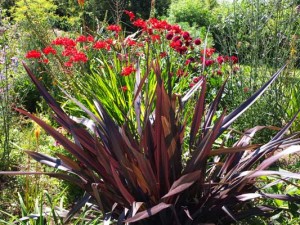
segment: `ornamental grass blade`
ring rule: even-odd
[[[72,171],[76,171],[77,172],[81,170],[80,166],[77,164],[79,163],[77,163],[68,157],[59,153],[56,153],[56,154],[60,159],[63,163],[72,169]]]
[[[189,90],[181,99],[181,102],[184,104],[187,100],[193,96],[193,94],[195,94],[197,90],[201,87],[203,82],[204,82],[205,78],[202,76],[201,76],[199,81],[190,89]]]
[[[204,113],[205,109],[205,103],[206,85],[206,80],[207,79],[203,78],[203,82],[201,83],[202,89],[201,87],[201,92],[199,98],[197,102],[193,116],[191,127],[189,143],[190,149],[194,142],[195,138],[199,130]]]
[[[192,172],[196,170],[201,170],[203,175],[204,176],[206,164],[207,163],[206,161],[210,154],[212,150],[212,147],[216,139],[218,133],[221,127],[223,120],[225,116],[225,112],[222,113],[222,114],[216,122],[213,128],[209,130],[198,145],[193,153],[191,158],[187,163],[186,167],[184,171],[184,174]]]
[[[136,119],[137,127],[139,135],[141,136],[142,132],[141,121],[141,95],[140,91],[138,95],[139,87],[139,86],[141,82],[141,75],[139,63],[138,61],[136,67],[136,71],[135,75],[136,79],[134,91],[136,97],[134,99],[134,106],[136,117],[135,117]]]
[[[295,153],[300,151],[300,145],[294,145],[296,146],[291,146],[286,149],[269,158],[265,160],[261,163],[260,164],[257,168],[257,170],[263,170],[267,168],[272,164],[282,157],[287,155]]]
[[[134,197],[129,193],[127,189],[122,182],[119,176],[119,175],[116,170],[112,165],[111,168],[112,175],[114,179],[119,190],[123,196],[130,205],[135,201]]]
[[[260,170],[258,171],[243,171],[238,177],[254,178],[262,176],[280,176],[284,178],[287,178],[300,179],[300,174],[298,173],[294,173],[286,171],[280,171],[264,170]]]
[[[170,118],[170,113],[174,113],[171,104],[169,97],[164,88],[163,83],[161,77],[161,72],[159,63],[156,60],[152,65],[156,75],[157,81],[156,91],[156,95],[157,99],[156,98],[155,116],[154,127],[155,131],[154,136],[155,153],[154,154],[156,170],[157,181],[159,182],[160,190],[161,188],[161,193],[165,193],[169,190],[170,186],[169,179],[169,157],[163,129],[163,117]]]
[[[198,170],[191,173],[186,174],[182,176],[177,180],[173,183],[168,193],[161,198],[166,198],[182,192],[188,188],[192,185],[200,178],[201,173],[202,172]]]
[[[73,208],[69,211],[66,217],[63,222],[66,224],[83,206],[90,200],[91,196],[87,193],[85,193],[81,200],[77,202]]]
[[[51,167],[65,171],[71,172],[72,170],[73,172],[72,168],[64,164],[61,160],[44,154],[32,151],[25,151],[30,157],[43,164],[45,164]]]
[[[300,196],[294,196],[283,194],[274,194],[260,193],[262,194],[256,193],[247,193],[249,194],[244,194],[236,196],[240,201],[247,201],[252,200],[258,198],[274,199],[286,201],[292,201],[296,203],[300,203]]]
[[[233,147],[225,148],[221,148],[213,150],[209,153],[209,156],[214,156],[222,154],[231,154],[238,153],[242,152],[249,151],[256,149],[262,145],[258,144],[252,144],[254,145],[242,146]]]
[[[286,65],[286,64],[280,68],[270,79],[269,81],[268,81],[257,91],[247,100],[240,105],[239,107],[234,110],[227,116],[225,118],[223,122],[222,127],[218,135],[219,136],[235,121],[238,117],[242,115],[242,113],[248,109],[267,89],[277,78],[284,69],[285,69]]]
[[[224,92],[225,86],[227,82],[228,78],[227,78],[222,85],[213,101],[210,105],[205,116],[205,118],[202,129],[203,129],[202,133],[202,137],[204,137],[207,133],[212,125],[212,121],[213,117],[215,114],[217,110],[223,94]]]
[[[293,117],[281,130],[282,131],[280,131],[272,138],[271,142],[275,140],[277,140],[283,137],[283,136],[291,126],[292,124],[296,119],[300,112],[300,108],[295,115]]]
[[[259,206],[251,208],[240,213],[236,215],[236,217],[239,221],[243,219],[248,219],[250,217],[255,216],[259,216],[270,217],[278,213],[279,211],[279,209],[275,207],[270,206],[266,206],[262,205],[263,206]]]
[[[148,209],[138,213],[134,216],[131,218],[125,220],[124,222],[132,223],[140,220],[145,219],[158,213],[165,209],[166,209],[172,206],[172,204],[167,204],[163,202]]]

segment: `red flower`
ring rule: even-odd
[[[86,42],[87,41],[87,37],[83,35],[79,36],[76,40],[78,42]]]
[[[128,66],[123,68],[121,74],[123,76],[129,76],[130,74],[135,72],[136,71],[132,65],[130,65]]]
[[[174,49],[180,48],[182,46],[182,42],[179,40],[175,41],[173,41],[170,43],[170,47]]]
[[[194,62],[194,59],[192,58],[190,58],[185,61],[185,65],[189,65],[190,63]]]
[[[94,37],[90,35],[87,37],[87,41],[90,42],[94,42]]]
[[[52,46],[47,46],[47,47],[43,49],[43,53],[47,55],[50,54],[54,54],[55,55],[56,54],[56,50],[51,47]]]
[[[211,57],[215,51],[215,49],[213,48],[209,48],[205,49],[205,56],[207,57]],[[201,50],[201,54],[204,55],[204,50]]]
[[[109,50],[110,48],[109,44],[105,41],[97,41],[93,46],[94,49],[104,49]]]
[[[185,32],[182,33],[182,35],[183,39],[188,40],[190,38],[190,34],[189,33],[185,31]]]
[[[169,31],[166,35],[166,39],[168,40],[171,40],[173,38],[174,34],[174,33],[170,31],[170,33]]]
[[[187,48],[186,46],[181,46],[183,47],[180,47],[176,49],[175,49],[178,53],[182,54],[186,53],[188,49]]]
[[[161,58],[163,58],[167,56],[167,53],[165,52],[161,52],[160,55]]]
[[[111,39],[106,39],[105,42],[109,45],[111,45],[115,42]]]
[[[181,32],[182,31],[180,26],[178,25],[173,25],[172,27],[171,25],[171,30],[172,30],[176,33],[180,34]]]
[[[44,60],[43,58],[43,63],[48,64],[49,62],[49,61],[46,57]]]
[[[238,63],[238,58],[235,56],[231,56],[230,59],[234,65],[235,64]]]
[[[113,31],[117,33],[118,33],[122,30],[120,26],[118,25],[109,25],[107,28],[107,30]]]
[[[137,27],[139,27],[145,29],[146,29],[147,25],[145,21],[141,19],[137,19],[137,20],[133,22],[133,25]]]
[[[218,56],[217,59],[218,64],[222,65],[221,64],[225,61],[225,58],[222,56]]]
[[[135,17],[134,13],[130,11],[125,10],[124,13],[128,15],[130,19],[130,21],[133,21]]]
[[[161,29],[170,30],[171,28],[171,26],[167,21],[163,20],[162,21],[158,21],[155,25],[154,28],[157,29],[163,30]]]
[[[72,67],[73,63],[72,65],[72,61],[67,61],[69,62],[66,62],[63,64],[67,67]]]
[[[133,46],[136,45],[136,41],[135,41],[130,38],[126,38],[125,40],[125,44],[129,46]]]
[[[151,35],[151,38],[152,42],[159,41],[160,39],[160,35]]]
[[[201,39],[198,38],[194,40],[194,44],[196,45],[200,45],[201,43]]]
[[[71,47],[66,47],[62,53],[63,56],[71,56],[77,53],[77,50],[75,48]]]
[[[36,50],[30,50],[32,51],[28,51],[25,56],[27,58],[40,58],[41,56],[41,52],[40,52]]]
[[[122,86],[121,89],[124,93],[125,92],[128,90],[128,87],[126,86]]]
[[[193,80],[194,83],[198,83],[200,79],[200,77],[194,77]]]
[[[215,61],[211,59],[205,59],[202,57],[200,58],[203,64],[205,64],[206,68],[207,67],[213,64]]]
[[[153,29],[149,28],[147,29],[145,29],[149,35],[153,35]]]
[[[80,62],[80,61],[85,63],[85,62],[89,61],[88,60],[87,56],[83,53],[82,52],[78,52],[73,55],[72,56],[70,59],[72,62]]]
[[[174,42],[180,40],[181,37],[179,36],[175,36],[173,39]]]
[[[65,37],[60,37],[56,38],[55,40],[53,40],[52,44],[55,45],[61,45],[67,47],[74,47],[76,46],[76,42],[72,39]]]

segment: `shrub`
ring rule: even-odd
[[[134,48],[128,50],[128,59],[124,62],[117,60],[113,52],[109,52],[107,42],[96,41],[93,46],[104,46],[99,58],[90,57],[76,50],[76,42],[67,37],[54,41],[64,46],[63,51],[69,50],[73,53],[66,58],[67,66],[72,66],[71,74],[83,68],[88,69],[84,63],[98,59],[100,67],[92,67],[91,73],[92,79],[82,80],[82,84],[91,83],[83,87],[103,93],[102,98],[88,94],[89,101],[88,108],[81,102],[84,98],[77,100],[67,95],[85,114],[86,118],[81,119],[82,125],[74,121],[79,120],[65,113],[59,105],[25,64],[25,69],[39,91],[53,111],[55,120],[73,136],[71,140],[40,119],[22,109],[16,110],[34,120],[60,143],[73,157],[57,154],[57,158],[33,151],[26,151],[30,156],[40,162],[63,172],[45,172],[45,174],[72,182],[86,191],[86,195],[68,215],[66,221],[91,197],[93,201],[103,213],[105,221],[115,220],[121,222],[141,224],[174,224],[219,223],[229,224],[254,215],[269,216],[277,212],[278,208],[257,204],[252,199],[278,199],[299,202],[299,195],[270,194],[265,193],[255,185],[258,176],[288,177],[300,179],[299,174],[282,171],[268,170],[269,166],[282,156],[300,151],[299,146],[292,146],[300,141],[296,133],[283,137],[298,114],[266,144],[252,146],[250,142],[255,133],[265,127],[257,126],[244,132],[234,145],[225,147],[222,141],[224,135],[232,123],[259,98],[276,79],[286,66],[277,71],[270,79],[247,100],[229,114],[219,106],[227,80],[223,83],[210,102],[206,102],[209,88],[210,71],[206,61],[208,56],[212,56],[211,49],[204,47],[202,57],[196,65],[202,74],[192,88],[179,84],[181,80],[169,75],[173,68],[183,67],[185,60],[179,65],[184,45],[175,45],[166,41],[156,45],[156,39],[150,39],[157,32],[178,30],[178,26],[170,26],[164,22],[152,19],[148,21],[137,20],[133,22],[140,25],[142,29],[141,39],[137,39],[137,49],[141,40],[145,41],[142,46],[147,54],[135,55]],[[160,47],[169,48],[162,43],[169,43],[171,50],[166,61],[162,60]],[[118,44],[120,27],[113,25],[106,28],[113,31]],[[185,39],[187,34],[180,30],[178,40]],[[126,50],[123,46],[112,46],[119,51]],[[125,84],[128,88],[125,93],[120,88]],[[281,153],[273,154],[279,148],[284,149]],[[24,174],[21,172],[1,172],[13,174]],[[231,57],[231,65],[238,59]],[[149,25],[157,28],[150,31]],[[113,110],[121,110],[119,114]],[[181,90],[182,95],[177,94]]]
[[[170,11],[169,16],[171,21],[176,23],[183,22],[188,22],[190,26],[195,25],[199,27],[209,27],[214,19],[210,11],[216,4],[208,4],[201,0],[184,0],[180,0],[176,1],[172,1],[171,5],[170,6]]]

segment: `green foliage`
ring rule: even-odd
[[[239,102],[243,101],[243,97],[252,93],[266,80],[268,76],[276,71],[279,66],[289,61],[289,66],[282,78],[277,81],[273,90],[269,92],[262,100],[246,113],[244,117],[236,123],[236,128],[247,127],[251,127],[255,124],[266,125],[274,125],[280,127],[287,121],[290,116],[298,110],[300,102],[294,93],[298,86],[297,77],[297,60],[299,53],[299,41],[297,36],[299,32],[298,26],[300,17],[296,10],[296,1],[264,1],[257,0],[253,1],[234,1],[233,4],[224,4],[214,9],[214,13],[219,22],[210,28],[213,35],[216,49],[220,50],[224,55],[229,54],[234,54],[238,56],[240,64],[244,65],[241,69],[242,73],[238,76],[234,77],[227,103],[229,108],[237,106]],[[272,132],[268,132],[261,135],[267,140],[272,136]],[[272,113],[265,113],[265,108],[274,108]],[[245,88],[248,93],[243,93]],[[260,116],[256,116],[258,111]]]
[[[195,0],[178,0],[176,1],[172,1],[170,8],[169,17],[172,22],[180,23],[181,22],[186,22],[191,26],[195,25],[199,27],[208,27],[213,23],[214,19],[210,11],[211,7],[215,7],[213,3],[210,4],[211,1]]]
[[[34,208],[32,209],[28,208],[24,201],[24,197],[19,193],[18,194],[19,203],[21,211],[21,215],[20,217],[0,210],[0,213],[3,213],[9,219],[3,220],[1,217],[0,222],[3,224],[11,224],[16,223],[22,225],[47,225],[45,224],[61,225],[65,224],[63,220],[67,215],[69,211],[64,208],[65,194],[65,190],[62,191],[53,198],[51,196],[46,190],[40,192],[40,195],[34,199]],[[94,225],[99,224],[100,220],[96,217],[99,217],[98,213],[93,210],[91,206],[86,205],[81,212],[77,216],[77,218],[72,220],[72,224],[77,225],[89,224]]]
[[[299,13],[294,9],[297,5],[295,1],[289,1],[289,2],[278,0],[266,1],[257,0],[253,1],[236,1],[232,4],[223,5],[217,10],[222,10],[223,14],[219,17],[219,23],[214,25],[214,36],[221,52],[231,54],[235,53],[239,55],[240,61],[245,64],[258,67],[266,64],[274,67],[275,66],[284,62],[289,58],[292,47],[292,43],[296,41],[298,43],[294,35],[298,35],[299,33],[298,25],[300,20]],[[298,50],[294,48],[299,44],[295,44],[294,47],[293,52]]]

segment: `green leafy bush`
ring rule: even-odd
[[[169,17],[172,22],[177,22],[175,23],[183,22],[187,22],[191,26],[195,25],[199,27],[209,27],[214,19],[210,11],[214,6],[214,4],[207,4],[205,1],[201,0],[178,0],[176,1],[172,1],[170,8]]]

